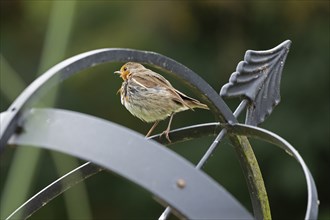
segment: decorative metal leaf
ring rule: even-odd
[[[250,102],[247,109],[246,124],[257,126],[265,120],[265,118],[269,116],[275,107],[280,101],[280,83],[283,67],[291,44],[291,40],[286,40],[275,48],[264,51],[258,51],[248,50],[245,55],[244,60],[239,63],[235,71],[231,76],[228,83],[223,86],[219,94],[224,97],[241,97],[249,99]]]

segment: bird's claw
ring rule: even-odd
[[[169,143],[171,143],[171,141],[169,137],[169,132],[170,131],[166,130],[165,131],[164,130],[160,136],[161,138],[164,134]]]

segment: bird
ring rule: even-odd
[[[160,121],[170,117],[168,125],[165,131],[160,135],[165,135],[166,139],[171,142],[169,135],[170,129],[174,114],[183,111],[196,108],[209,110],[208,106],[195,99],[188,96],[173,87],[170,82],[161,75],[143,66],[142,64],[134,62],[127,62],[119,70],[114,72],[120,76],[123,81],[121,86],[117,93],[120,93],[121,104],[134,116],[145,122],[149,123],[153,122],[154,123],[146,135],[146,137],[149,137]]]

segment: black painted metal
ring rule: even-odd
[[[133,61],[152,65],[172,74],[184,82],[194,91],[195,91],[198,98],[208,105],[211,111],[220,122],[228,122],[232,123],[236,122],[236,118],[232,114],[228,107],[210,85],[208,84],[200,77],[191,70],[179,63],[171,59],[157,53],[126,49],[101,49],[81,54],[63,61],[49,70],[32,83],[14,102],[9,108],[7,112],[10,112],[3,122],[0,131],[0,153],[10,137],[20,125],[18,124],[21,117],[25,110],[32,106],[34,102],[48,90],[55,85],[59,84],[63,80],[74,74],[76,72],[95,65],[106,62],[110,62],[123,61],[121,62]],[[258,202],[253,204],[255,214],[262,213],[261,208]],[[254,197],[251,201],[258,200],[258,197]],[[256,194],[250,191],[250,195],[254,195]]]
[[[36,146],[61,152],[90,161],[95,164],[114,172],[139,185],[158,197],[167,204],[175,208],[176,212],[189,219],[218,219],[219,217],[225,219],[252,219],[252,216],[222,187],[208,176],[201,171],[197,170],[192,164],[163,146],[153,141],[148,141],[141,135],[121,126],[105,120],[75,112],[65,110],[47,109],[33,109],[27,113],[24,123],[24,132],[13,136],[10,142],[22,145]],[[186,187],[181,188],[176,185],[179,178],[185,181]]]
[[[306,215],[306,219],[316,217],[318,212],[316,187],[310,172],[302,159],[292,146],[279,137],[272,133],[259,128],[239,125],[236,119],[222,99],[207,83],[191,70],[175,61],[158,53],[125,49],[102,49],[84,53],[68,59],[53,67],[30,85],[15,101],[6,112],[0,114],[1,123],[0,132],[0,152],[10,138],[9,144],[30,144],[62,151],[93,162],[115,172],[147,189],[173,207],[184,216],[189,218],[204,217],[201,213],[211,217],[220,216],[218,211],[223,210],[221,217],[228,218],[238,211],[230,208],[238,208],[240,214],[251,217],[229,194],[200,171],[196,172],[191,171],[191,165],[186,163],[182,158],[174,156],[165,149],[152,142],[146,142],[144,138],[121,127],[123,134],[128,131],[129,135],[124,138],[130,137],[131,142],[123,144],[127,147],[132,143],[139,145],[139,152],[132,147],[126,149],[126,153],[112,145],[111,151],[124,161],[126,157],[131,157],[139,154],[150,161],[134,159],[134,163],[139,163],[139,172],[142,177],[133,172],[134,168],[126,164],[122,164],[115,160],[108,162],[104,156],[111,153],[104,148],[106,142],[100,142],[102,147],[95,152],[87,147],[87,143],[80,143],[77,137],[84,136],[83,130],[76,131],[74,136],[66,136],[60,132],[54,132],[53,127],[63,131],[65,122],[57,116],[66,116],[69,122],[72,115],[82,117],[78,124],[86,127],[86,132],[92,132],[93,125],[87,126],[88,122],[97,121],[101,123],[97,137],[101,136],[106,126],[118,129],[118,125],[78,113],[56,110],[44,110],[38,109],[30,110],[36,100],[52,87],[72,75],[84,69],[106,62],[120,62],[133,61],[151,65],[166,71],[185,82],[196,94],[200,100],[207,104],[220,122],[233,125],[227,127],[221,131],[228,131],[232,134],[255,136],[280,146],[293,154],[304,170],[308,187],[308,203]],[[244,61],[239,64],[235,73],[233,73],[229,83],[223,87],[220,94],[226,97],[242,96],[250,101],[247,112],[247,124],[258,125],[269,115],[280,100],[279,89],[281,74],[291,41],[285,41],[280,45],[268,51],[248,51],[245,56]],[[99,171],[98,167],[89,162],[61,179],[21,206],[11,217],[22,211],[27,215],[41,207],[40,201],[47,202],[80,181]],[[219,123],[210,123],[172,131],[171,136],[172,142],[183,141],[206,135],[217,135],[221,130]],[[167,188],[174,185],[169,182],[169,178],[173,178],[173,171],[180,176],[184,176],[191,179],[198,178],[198,181],[189,187],[204,186],[200,188],[211,186],[210,190],[199,189],[188,197],[187,189]],[[174,169],[168,168],[172,175],[159,176],[159,172],[154,172],[150,175],[143,174],[143,168],[159,170],[160,165],[153,168],[152,164],[167,159],[170,165],[177,164]],[[209,207],[197,207],[203,204],[199,201],[193,201],[188,204],[183,204],[178,195],[184,195],[184,199],[188,198],[205,201],[206,197],[218,203]],[[61,124],[37,123],[44,116]],[[33,132],[38,127],[53,139],[43,139],[42,135]],[[20,124],[24,125],[23,131],[30,130],[19,134],[14,134]],[[87,169],[81,177],[75,176],[75,172]],[[64,181],[67,186],[60,190],[55,188]],[[152,185],[149,180],[160,181],[165,184]],[[153,137],[161,143],[166,143],[167,139]],[[158,151],[157,160],[149,159]],[[225,195],[225,203],[216,196]],[[204,200],[196,197],[196,194],[204,196]],[[254,210],[255,214],[260,214],[261,210]],[[63,148],[69,144],[70,149]],[[144,146],[145,149],[141,151],[140,146]],[[91,136],[89,141],[94,140]],[[84,150],[80,149],[83,144]],[[50,191],[56,189],[60,191]],[[230,212],[225,212],[228,208]]]
[[[89,162],[86,163],[68,173],[55,181],[43,189],[24,203],[14,211],[12,214],[5,219],[8,220],[20,218],[25,219],[29,217],[34,213],[47,204],[53,199],[75,185],[84,180],[103,170],[103,168]],[[191,126],[171,131],[171,142],[168,142],[167,138],[158,134],[159,135],[154,135],[148,138],[163,144],[167,144],[168,145],[186,141],[201,137],[208,136],[214,136],[215,134],[220,132],[221,128],[220,123],[210,123],[204,124]],[[18,145],[17,138],[11,138],[8,142],[9,145]],[[2,115],[4,118],[4,113],[0,113],[0,119]],[[28,132],[27,135],[31,135]]]
[[[195,73],[191,70],[183,65],[163,55],[151,52],[127,49],[100,49],[77,55],[62,62],[47,71],[26,88],[7,110],[10,113],[2,123],[0,130],[0,152],[2,151],[8,140],[18,126],[17,121],[24,108],[30,107],[42,96],[51,88],[72,75],[87,68],[106,62],[120,62],[133,61],[148,64],[162,69],[179,78],[189,86],[203,102],[209,106],[216,117],[222,122],[236,122],[236,118],[232,114],[229,108],[211,86]]]
[[[319,202],[318,201],[317,189],[313,178],[309,171],[307,166],[299,154],[289,143],[279,136],[264,129],[238,124],[233,125],[225,125],[229,132],[233,132],[239,135],[243,135],[263,140],[273,144],[281,148],[295,158],[302,168],[306,179],[307,191],[308,197],[305,219],[317,219]],[[88,162],[77,168],[55,181],[26,202],[11,214],[7,219],[15,219],[16,216],[20,216],[24,218],[28,217],[50,201],[71,187],[87,178],[104,169],[103,168]],[[149,138],[162,143],[172,144],[205,136],[214,136],[220,132],[223,127],[224,126],[217,122],[200,124],[177,129],[171,131],[171,143],[167,143],[167,139],[159,135],[155,135]],[[9,140],[9,145],[15,145],[19,144],[16,138],[13,138]],[[25,134],[30,136],[30,133]]]
[[[271,113],[275,107],[280,101],[280,84],[283,67],[291,44],[291,40],[287,40],[276,47],[272,49],[264,51],[258,51],[248,50],[245,55],[244,60],[239,63],[235,71],[231,76],[228,83],[223,86],[219,94],[224,97],[242,97],[250,101],[247,110],[246,124],[257,126],[265,120]]]
[[[302,168],[306,179],[308,196],[307,207],[305,217],[306,220],[313,219],[317,219],[318,215],[318,209],[319,203],[317,191],[315,183],[313,178],[308,168],[303,159],[295,148],[284,139],[274,133],[264,129],[258,127],[240,124],[236,124],[232,125],[225,126],[231,134],[235,134],[240,135],[252,137],[274,144],[281,148],[291,156],[295,158]]]
[[[227,134],[227,130],[225,129],[223,129],[219,131],[215,139],[202,157],[196,166],[196,169],[202,169],[202,168],[206,162],[213,153],[214,151],[225,136]],[[245,101],[244,99],[237,108],[234,113],[234,116],[237,118],[245,108],[247,103],[246,99]],[[166,220],[170,214],[171,212],[171,208],[169,207],[167,207],[163,212],[159,218],[159,220]],[[197,128],[196,130],[195,128],[196,133],[199,133]],[[201,129],[203,127],[200,127],[200,131]]]
[[[266,51],[254,51],[250,50],[246,52],[244,60],[239,63],[235,72],[232,74],[228,83],[221,88],[220,95],[226,97],[234,97],[239,96],[244,98],[238,108],[239,109],[244,109],[247,105],[246,124],[258,125],[266,119],[271,113],[273,109],[280,101],[280,81],[284,64],[292,41],[288,40],[274,48]],[[226,129],[223,129],[218,135],[196,166],[197,169],[203,168],[202,167],[227,133]],[[253,207],[261,207],[258,198],[254,198],[256,194],[252,184],[249,184],[250,195],[252,199]],[[171,210],[168,206],[159,219],[164,220],[167,218]],[[261,212],[256,211],[255,214],[256,218],[264,218]],[[247,168],[245,173],[249,172]],[[251,176],[255,174],[247,174]],[[234,112],[234,116],[237,117]]]
[[[29,199],[8,216],[5,220],[18,219],[26,219],[28,218],[37,211],[59,195],[61,194],[75,185],[97,173],[104,169],[87,161],[86,163],[80,166],[66,174],[61,177],[46,187]]]

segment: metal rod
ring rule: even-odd
[[[196,166],[196,169],[201,169],[208,159],[212,154],[219,144],[224,137],[227,132],[227,129],[222,129],[213,142],[208,149],[199,162]],[[246,99],[244,99],[239,105],[236,109],[234,113],[233,113],[236,118],[238,117],[248,104],[248,100]],[[166,220],[171,212],[171,208],[168,206],[161,215],[158,220]]]

